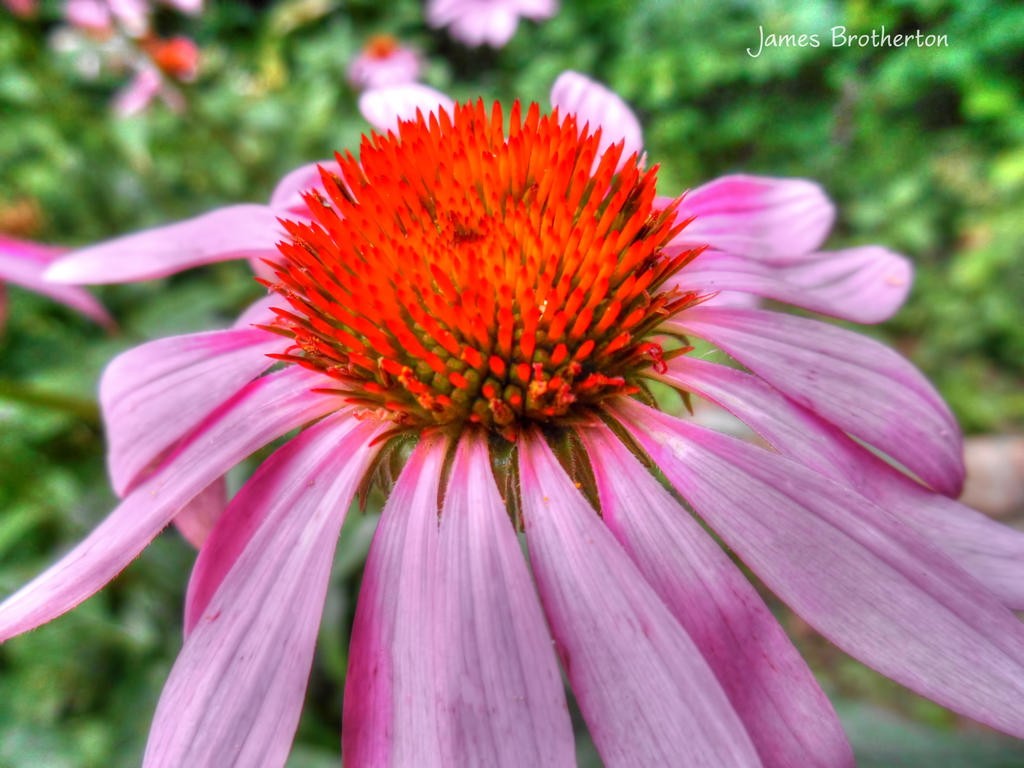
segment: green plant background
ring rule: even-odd
[[[185,90],[189,109],[179,116],[160,106],[135,119],[119,120],[108,109],[117,78],[83,82],[47,42],[60,22],[60,5],[46,2],[34,21],[0,14],[0,207],[34,200],[43,216],[35,238],[75,246],[238,201],[265,201],[277,178],[298,165],[356,145],[365,126],[343,74],[346,64],[371,33],[392,33],[426,54],[426,81],[458,97],[547,102],[549,86],[561,70],[574,68],[609,83],[634,106],[644,124],[649,157],[662,165],[660,188],[676,192],[732,170],[809,177],[821,182],[840,207],[831,247],[880,242],[912,257],[918,276],[909,304],[894,321],[869,331],[898,346],[936,382],[968,432],[1001,432],[1024,428],[1024,86],[1024,6],[993,1],[893,0],[886,2],[567,2],[550,22],[524,23],[504,50],[468,50],[424,26],[418,2],[284,0],[274,3],[214,2],[195,20],[160,12],[160,30],[191,35],[203,49],[202,75]],[[219,264],[167,279],[97,290],[121,325],[113,336],[40,297],[10,288],[10,318],[0,340],[0,595],[15,589],[83,536],[115,503],[106,481],[94,395],[99,374],[113,354],[150,338],[226,325],[260,291],[243,264]],[[0,768],[137,766],[158,692],[180,645],[182,599],[194,552],[170,530],[103,592],[66,616],[0,648]],[[780,615],[832,695],[863,766],[1022,766],[1024,746],[954,716],[849,660],[780,607]],[[337,765],[347,637],[374,516],[351,515],[342,539],[308,698],[290,767]],[[842,23],[851,31],[922,29],[948,35],[948,49],[836,49],[828,46],[828,28]],[[818,32],[822,47],[773,49],[754,60],[744,50],[757,44],[759,25],[769,32]],[[598,764],[582,727],[579,751],[584,765]]]

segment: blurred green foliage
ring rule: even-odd
[[[969,432],[1024,428],[1024,87],[1024,6],[992,0],[787,3],[770,1],[567,2],[557,17],[541,24],[525,23],[501,51],[466,49],[422,24],[422,9],[412,0],[282,0],[274,4],[216,2],[197,19],[160,15],[161,32],[190,34],[203,50],[200,78],[185,88],[188,110],[178,115],[159,105],[135,119],[118,120],[108,107],[119,78],[81,79],[70,56],[56,56],[50,43],[61,22],[58,3],[44,3],[39,18],[25,21],[0,13],[0,210],[28,201],[42,213],[36,239],[75,245],[193,214],[230,201],[264,201],[278,178],[297,165],[356,146],[365,127],[343,68],[371,33],[390,33],[424,52],[427,82],[460,98],[520,98],[544,103],[556,74],[571,67],[607,82],[634,106],[644,122],[649,157],[662,164],[661,189],[673,193],[733,170],[819,179],[840,206],[832,247],[881,242],[913,258],[917,282],[905,311],[876,332],[902,348],[936,382]],[[115,502],[104,478],[102,435],[92,401],[101,366],[115,353],[148,338],[225,325],[259,291],[243,264],[220,264],[164,280],[98,290],[122,326],[113,337],[40,298],[12,289],[10,319],[0,342],[0,595],[13,590],[86,533]],[[132,766],[138,763],[156,697],[180,643],[180,607],[193,554],[175,533],[165,534],[109,588],[67,616],[0,649],[0,768]],[[830,693],[835,695],[863,765],[1024,765],[1024,750],[989,733],[963,733],[964,723],[796,632]],[[347,634],[372,519],[353,515],[346,529],[292,766],[336,765]],[[821,34],[840,23],[852,31],[921,29],[949,35],[948,49],[792,48],[766,50],[757,60],[745,53],[765,31]]]

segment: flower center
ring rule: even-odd
[[[198,63],[199,51],[195,44],[187,38],[181,37],[175,37],[167,40],[151,37],[142,43],[154,62],[164,73],[182,80],[189,80],[195,76]]]
[[[388,58],[398,50],[399,46],[397,39],[389,35],[377,35],[370,37],[364,49],[366,54],[373,59],[384,59]]]
[[[642,170],[635,155],[620,165],[621,143],[598,155],[600,134],[578,129],[574,117],[542,116],[534,103],[523,121],[518,102],[513,106],[507,138],[499,104],[487,115],[482,102],[400,124],[398,135],[364,137],[359,160],[339,154],[340,176],[320,171],[327,195],[307,193],[313,223],[284,222],[292,240],[278,245],[285,261],[274,265],[278,282],[268,285],[288,300],[273,330],[293,337],[296,345],[281,357],[336,377],[349,400],[410,428],[477,423],[513,440],[523,424],[568,422],[613,396],[634,393],[643,370],[662,363],[662,348],[650,335],[669,316],[699,300],[695,294],[664,288],[664,282],[697,254],[694,250],[668,256],[661,249],[684,225],[675,223],[676,202],[664,210],[653,209],[656,169]]]

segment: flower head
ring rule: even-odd
[[[4,4],[13,15],[23,18],[31,18],[36,15],[38,4],[38,0],[4,0]]]
[[[452,37],[470,46],[479,46],[486,43],[496,48],[504,46],[514,35],[521,17],[540,20],[554,16],[558,8],[557,0],[429,0],[425,9],[426,23],[435,28],[446,27]]]
[[[182,93],[173,85],[173,81],[189,82],[195,79],[199,61],[199,51],[193,40],[182,36],[161,39],[152,31],[150,18],[153,8],[147,0],[66,0],[63,15],[70,26],[58,28],[51,37],[51,44],[58,52],[68,55],[79,74],[88,79],[94,79],[104,70],[119,73],[129,70],[133,77],[114,95],[112,107],[119,116],[126,117],[142,112],[158,97],[173,110],[182,111],[186,105]],[[197,13],[202,5],[187,0],[183,2],[167,2],[182,12]]]
[[[364,142],[359,159],[338,157],[339,175],[324,175],[325,195],[306,196],[314,223],[285,223],[293,241],[281,246],[284,259],[271,286],[289,301],[278,328],[294,340],[294,351],[282,356],[337,379],[351,402],[411,429],[478,424],[513,438],[524,425],[577,420],[607,398],[639,392],[639,374],[652,364],[664,367],[661,345],[649,336],[667,318],[697,301],[696,294],[665,285],[696,253],[688,250],[667,257],[662,250],[684,226],[675,222],[675,205],[655,210],[655,170],[642,172],[633,156],[617,171],[622,146],[603,154],[594,173],[601,133],[580,134],[574,119],[560,120],[557,112],[541,118],[536,104],[522,120],[518,103],[513,106],[507,141],[500,106],[487,113],[480,101],[431,120],[405,123],[400,134]]]
[[[354,87],[361,90],[396,85],[413,82],[418,78],[421,68],[420,58],[416,52],[400,44],[398,40],[388,35],[379,35],[370,38],[361,53],[350,62],[347,71],[347,77]]]
[[[795,611],[848,653],[928,697],[1009,733],[1024,737],[1024,629],[1007,607],[1024,607],[1020,575],[1024,538],[952,502],[963,476],[959,430],[942,399],[911,364],[879,343],[818,320],[705,302],[711,280],[847,315],[864,307],[828,297],[835,284],[776,271],[764,255],[809,262],[823,226],[813,187],[736,177],[662,204],[655,194],[656,174],[569,115],[513,107],[507,127],[501,110],[477,103],[423,115],[364,141],[358,158],[341,154],[296,203],[294,182],[277,200],[294,211],[265,280],[274,292],[229,330],[154,341],[114,359],[101,385],[115,487],[126,499],[94,533],[59,563],[0,605],[0,639],[52,619],[102,586],[186,506],[246,455],[298,427],[306,427],[269,457],[218,517],[197,558],[186,600],[186,642],[159,701],[145,766],[283,765],[297,724],[336,540],[350,503],[390,466],[404,466],[389,495],[368,557],[354,625],[344,704],[343,754],[346,765],[572,765],[574,744],[559,661],[607,765],[852,765],[852,754],[826,696],[751,584],[679,501],[683,500]],[[662,384],[729,409],[763,437],[771,449],[740,442],[661,411],[647,389]],[[743,371],[686,354],[692,336],[711,342],[745,367]],[[783,189],[787,220],[752,204]],[[880,459],[864,443],[893,458],[917,478]],[[892,303],[882,287],[873,312]],[[204,231],[192,220],[174,232]]]
[[[64,17],[70,25],[93,37],[103,40],[114,34],[114,22],[109,4],[101,0],[68,0],[64,6]]]
[[[199,51],[192,39],[178,36],[165,40],[154,36],[147,36],[140,41],[140,48],[146,55],[136,61],[137,70],[133,78],[115,95],[113,104],[115,112],[124,118],[143,112],[157,96],[169,107],[179,113],[185,109],[185,99],[181,92],[173,85],[171,81],[190,82],[194,80],[198,71]]]

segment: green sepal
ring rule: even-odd
[[[598,488],[592,466],[584,444],[577,430],[571,427],[550,427],[546,426],[541,428],[545,439],[563,468],[600,517],[602,513]]]
[[[522,530],[522,522],[519,465],[518,460],[518,443],[508,440],[493,432],[488,431],[488,453],[493,476],[511,521],[518,530]]]
[[[400,474],[419,439],[418,432],[402,432],[387,439],[383,446],[374,457],[362,478],[356,492],[361,512],[365,512],[368,497],[373,488],[377,487],[387,496]]]
[[[437,496],[437,510],[439,519],[442,512],[444,501],[459,443],[459,439],[448,439],[444,458],[441,467]]]

